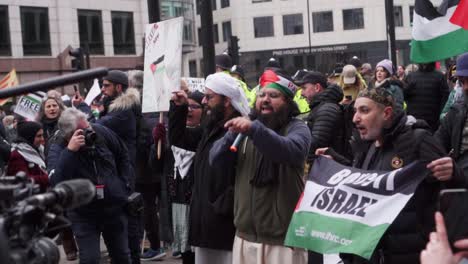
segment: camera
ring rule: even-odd
[[[40,187],[27,177],[24,173],[20,172],[15,176],[6,176],[0,177],[0,263],[11,264],[57,264],[60,260],[60,254],[58,248],[52,239],[60,233],[62,229],[69,226],[71,222],[62,216],[65,209],[73,209],[89,203],[95,196],[94,186],[89,180],[79,179],[62,182],[48,192],[38,194]]]
[[[86,146],[94,146],[94,145],[96,141],[97,136],[95,131],[94,131],[90,128],[86,128],[85,130],[84,128],[83,134],[85,138],[85,142]]]

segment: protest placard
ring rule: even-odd
[[[191,92],[195,91],[199,91],[203,93],[204,93],[205,89],[205,79],[203,78],[199,78],[183,77],[182,80],[184,80],[187,84],[188,87]]]
[[[14,113],[15,113],[22,116],[28,120],[35,120],[39,112],[41,103],[43,98],[45,97],[45,93],[43,92],[34,92],[36,93],[32,93],[25,95],[21,96],[15,108]]]
[[[181,69],[182,57],[182,42],[183,18],[181,17],[152,24],[146,25],[145,38],[144,78],[143,92],[142,109],[142,113],[168,111],[169,109],[169,102],[173,91],[180,90]]]

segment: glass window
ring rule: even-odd
[[[232,33],[231,22],[229,21],[222,23],[223,37],[223,41],[228,41],[231,36],[232,36]]]
[[[133,12],[123,12],[111,11],[112,23],[113,36],[114,48],[114,54],[135,54],[135,42],[134,33]]]
[[[104,54],[104,47],[102,26],[101,11],[93,10],[78,10],[78,21],[79,31],[80,47],[86,50],[86,44],[88,44],[90,54]]]
[[[50,41],[49,28],[48,9],[40,7],[20,7],[21,19],[21,23],[24,55],[51,55],[51,48]]]
[[[255,38],[268,37],[274,36],[273,16],[268,16],[266,17],[255,17],[254,20],[254,34]]]
[[[410,14],[410,24],[412,27],[413,23],[414,10],[414,6],[410,6],[409,8]]]
[[[219,43],[218,25],[216,24],[214,24],[213,27],[213,37],[214,43]]]
[[[364,21],[363,10],[362,8],[358,8],[356,9],[349,9],[343,10],[343,18],[344,30],[347,30],[360,29],[364,28]]]
[[[312,15],[313,28],[313,32],[329,32],[334,30],[333,21],[333,12],[331,11],[327,11],[323,12],[313,12]]]
[[[395,27],[403,27],[403,21],[402,6],[394,6],[393,10],[394,12],[394,19]]]
[[[221,0],[221,8],[225,8],[230,6],[230,1],[228,0]]]
[[[189,77],[197,77],[197,65],[196,60],[190,60],[189,63]]]
[[[193,42],[193,23],[192,21],[184,20],[183,36],[183,40],[186,41]]]
[[[8,6],[0,6],[0,56],[10,56],[11,54],[11,45],[10,38],[9,21],[8,10]]]
[[[295,68],[298,69],[302,69],[304,68],[303,57],[304,56],[294,56],[293,59],[293,63]]]
[[[216,10],[217,9],[217,5],[216,0],[212,0],[211,4],[212,10]]]
[[[252,3],[259,3],[266,2],[270,2],[273,0],[252,0]]]
[[[293,14],[289,15],[284,15],[283,18],[283,29],[284,35],[304,34],[303,33],[303,15],[301,14]]]

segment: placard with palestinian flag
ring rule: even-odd
[[[388,172],[368,171],[344,166],[324,157],[318,157],[315,162],[310,173],[303,193],[298,203],[289,226],[285,241],[286,246],[305,248],[323,254],[351,253],[369,259],[382,236],[412,196],[418,185],[428,173],[424,163],[414,162],[400,169]]]
[[[433,62],[455,56],[468,51],[468,0],[443,0],[437,9],[430,0],[416,0],[413,17],[413,28],[412,35],[413,39],[411,43],[411,53],[410,57],[412,62],[419,63]]]

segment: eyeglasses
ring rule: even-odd
[[[202,107],[201,105],[195,104],[189,104],[188,107],[189,110],[194,110],[201,109]]]
[[[210,100],[213,98],[214,98],[215,94],[205,94],[204,96],[208,102]]]
[[[268,95],[269,98],[274,99],[281,97],[281,93],[277,92],[269,92],[259,91],[256,93],[257,97],[262,98],[263,98]]]

